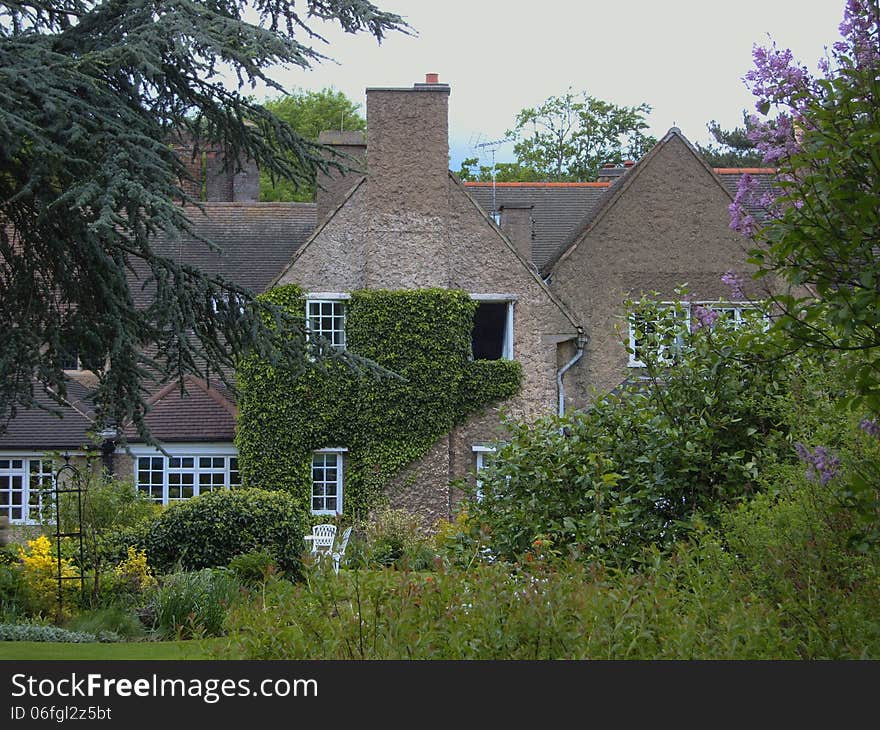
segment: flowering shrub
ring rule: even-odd
[[[156,579],[148,564],[146,550],[138,550],[132,546],[128,546],[127,557],[115,566],[114,573],[116,577],[130,592],[139,593],[151,587],[156,585]]]
[[[33,540],[28,540],[25,547],[19,548],[19,556],[27,588],[30,612],[35,615],[49,616],[56,614],[58,597],[58,566],[57,557],[53,554],[51,541],[45,536],[41,536]],[[63,608],[69,614],[71,604],[77,602],[80,587],[77,581],[66,579],[79,577],[78,570],[69,559],[61,558],[62,590]]]

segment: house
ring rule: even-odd
[[[367,89],[367,139],[358,132],[325,132],[320,141],[351,157],[364,170],[323,180],[316,204],[255,202],[255,170],[226,178],[207,152],[200,162],[206,215],[193,213],[197,233],[217,243],[219,254],[190,238],[157,241],[157,248],[257,291],[292,282],[306,290],[305,317],[330,323],[326,334],[342,342],[346,302],[353,291],[374,290],[457,289],[475,299],[482,334],[474,334],[475,357],[518,360],[523,375],[520,393],[455,425],[385,487],[392,504],[420,514],[427,524],[453,513],[461,493],[449,484],[455,477],[474,477],[502,435],[500,410],[525,420],[587,407],[594,395],[641,371],[637,353],[627,352],[624,300],[645,294],[671,300],[680,284],[689,286],[693,301],[735,312],[761,293],[748,283],[741,301],[730,302],[731,293],[720,277],[732,271],[748,282],[744,241],[729,229],[727,209],[741,171],[710,169],[678,129],[673,128],[641,161],[603,170],[598,181],[585,183],[462,183],[448,169],[448,87],[432,75],[408,88]],[[190,378],[183,396],[179,382],[155,390],[147,422],[166,453],[140,442],[131,430],[113,456],[113,468],[157,502],[169,503],[240,482],[235,435],[237,404],[221,385]],[[49,452],[84,455],[102,450],[107,464],[110,440],[95,439],[87,403],[89,375],[71,362],[71,388],[62,421],[38,411],[20,414],[0,438],[0,512],[18,523],[31,520],[28,509],[46,478]],[[327,443],[313,455],[312,472],[323,501],[332,493],[345,514],[346,443]],[[769,180],[772,169],[750,171]]]

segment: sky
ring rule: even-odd
[[[380,45],[371,36],[345,34],[333,27],[319,26],[329,42],[315,47],[333,60],[316,64],[311,71],[279,70],[272,75],[288,89],[339,89],[364,109],[366,87],[409,87],[434,72],[451,87],[449,110],[451,169],[458,170],[463,158],[479,156],[483,163],[513,161],[512,143],[496,144],[514,124],[517,112],[572,89],[621,106],[651,105],[648,133],[660,138],[675,125],[693,142],[710,143],[706,123],[715,119],[726,129],[742,125],[742,109],[753,110],[754,99],[741,79],[750,68],[753,45],[769,45],[771,38],[814,71],[827,46],[838,40],[845,0],[738,0],[734,3],[714,0],[579,0],[372,0],[382,9],[400,14],[414,29],[414,35],[391,34]],[[251,91],[262,99],[266,92]]]

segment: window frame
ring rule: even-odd
[[[330,515],[334,516],[343,513],[344,503],[344,482],[345,460],[344,456],[349,450],[345,447],[329,447],[313,450],[310,465],[310,478],[311,484],[309,505],[311,515]],[[335,494],[331,497],[336,499],[336,509],[314,509],[315,498],[323,499],[325,505],[328,498],[325,487],[324,493],[320,495],[315,494],[316,482],[314,478],[315,460],[316,455],[322,455],[325,459],[329,455],[335,456],[336,466]],[[326,480],[321,483],[326,486]],[[327,468],[326,462],[322,467]]]
[[[48,505],[43,503],[43,489],[54,489],[56,470],[54,466],[56,459],[47,454],[38,452],[16,453],[0,453],[0,463],[9,462],[9,466],[4,468],[0,467],[0,481],[9,480],[8,486],[0,487],[0,491],[9,495],[7,504],[0,506],[0,516],[7,516],[11,525],[37,525],[42,523],[41,514]],[[14,506],[12,499],[12,493],[21,493],[20,501],[17,506],[21,511],[21,517],[12,518]],[[16,478],[20,479],[20,488],[14,490],[11,481]],[[39,464],[37,472],[32,469],[33,464]],[[21,462],[21,467],[14,467],[13,462]],[[49,482],[48,486],[44,486],[47,478]],[[36,512],[36,519],[31,515]],[[35,477],[38,482],[34,484]]]
[[[515,305],[518,297],[514,294],[480,294],[470,293],[471,299],[477,302],[478,306],[481,304],[507,304],[506,312],[505,329],[500,360],[515,360]],[[470,355],[473,360],[473,348]]]
[[[236,489],[242,487],[236,447],[219,441],[213,444],[196,443],[165,445],[166,455],[152,447],[129,447],[133,461],[134,488],[153,502],[164,506],[184,502],[193,497],[222,489]],[[202,476],[209,474],[213,476],[220,474],[224,477],[222,485],[203,483]],[[171,490],[177,487],[181,493],[184,486],[191,486],[192,496],[173,496]],[[223,466],[202,466],[202,459],[223,459]],[[160,474],[159,480],[141,481],[141,473]],[[184,484],[186,475],[192,475],[192,485]],[[141,468],[141,460],[151,461],[147,468]],[[172,484],[172,477],[180,477],[178,484]],[[185,459],[192,459],[192,465],[185,464]],[[172,466],[172,459],[180,462]],[[151,487],[147,491],[144,486]]]
[[[306,342],[310,341],[310,334],[314,331],[311,324],[313,317],[320,319],[327,316],[321,313],[313,315],[311,310],[313,305],[323,305],[328,304],[334,307],[339,306],[342,313],[338,314],[333,313],[329,315],[332,320],[341,319],[342,325],[340,330],[332,329],[328,331],[319,328],[316,333],[330,343],[333,349],[343,351],[347,349],[347,330],[348,302],[351,297],[346,293],[324,292],[315,292],[306,294],[305,315],[305,324]],[[338,343],[334,335],[337,331],[339,334]]]
[[[684,343],[684,337],[691,329],[692,312],[690,302],[683,302],[661,301],[656,304],[661,308],[674,311],[676,320],[680,320],[677,333],[674,339],[674,345],[680,351]],[[638,358],[638,344],[636,339],[635,322],[638,312],[631,312],[628,317],[628,368],[645,368],[646,364]],[[665,365],[673,365],[676,357],[667,357],[666,353],[671,345],[660,345],[659,360]],[[676,311],[680,306],[680,312]]]
[[[744,321],[742,316],[744,311],[752,311],[760,314],[760,308],[753,302],[742,300],[734,300],[732,301],[722,300],[703,301],[693,302],[694,306],[700,306],[711,311],[722,313],[728,311],[734,311],[733,324],[734,328],[739,328]],[[771,323],[768,315],[763,314],[761,318],[763,319],[765,329],[769,327]]]
[[[474,455],[475,473],[475,499],[477,502],[482,501],[483,497],[482,482],[480,478],[480,472],[486,469],[488,465],[486,459],[486,454],[496,454],[498,450],[496,446],[476,444],[472,446],[472,451]]]

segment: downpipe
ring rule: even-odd
[[[586,341],[585,336],[581,333],[578,337],[578,345],[577,350],[573,357],[562,367],[557,371],[558,407],[558,415],[561,419],[565,414],[565,394],[563,380],[565,373],[582,358]]]

